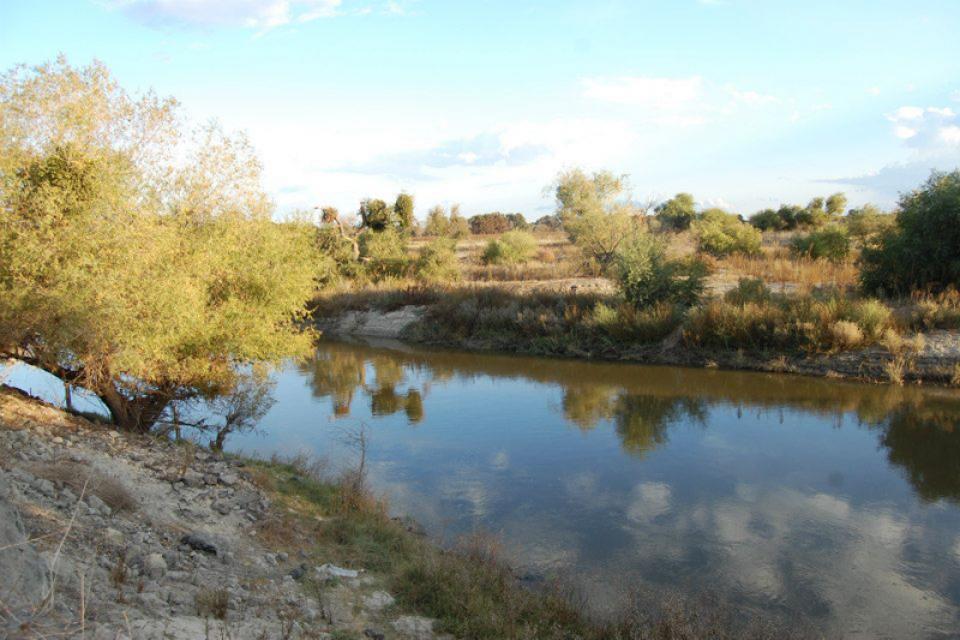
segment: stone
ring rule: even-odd
[[[370,628],[368,628],[363,631],[365,637],[369,638],[372,640],[385,640],[385,634],[377,630]]]
[[[47,564],[28,541],[18,514],[10,505],[0,499],[0,574],[3,578],[0,582],[0,599],[9,609],[16,610],[23,608],[32,609],[46,597],[49,589],[48,569]]]
[[[366,596],[364,596],[362,600],[364,607],[372,611],[378,612],[386,608],[391,606],[395,603],[395,599],[388,593],[384,591],[376,591]]]
[[[307,564],[302,564],[292,570],[288,575],[295,580],[299,580],[306,574],[307,568]]]
[[[219,482],[225,485],[229,486],[233,486],[239,482],[239,477],[235,474],[227,472],[219,473]]]
[[[190,548],[207,554],[218,555],[220,551],[212,539],[200,534],[193,533],[185,535],[181,538],[181,543],[186,545]]]
[[[316,576],[321,579],[342,578],[357,578],[360,572],[356,570],[345,569],[331,564],[323,564],[315,569]]]
[[[121,546],[124,541],[124,537],[122,533],[116,529],[109,527],[103,530],[103,539],[110,544],[117,546]]]
[[[324,618],[332,624],[337,625],[348,623],[352,623],[354,619],[354,609],[352,599],[353,594],[348,588],[341,586],[334,589],[328,589],[323,591],[320,599]]]
[[[89,506],[97,512],[106,515],[110,515],[111,511],[110,507],[95,495],[91,494],[87,496],[86,501]]]
[[[150,553],[143,558],[142,567],[143,573],[155,580],[163,577],[167,570],[167,563],[161,554],[157,553]]]
[[[397,632],[402,636],[411,640],[433,640],[433,620],[428,618],[417,616],[402,616],[391,624]]]
[[[194,488],[198,488],[204,486],[205,484],[204,476],[196,471],[188,470],[183,475],[181,479],[186,486]]]
[[[43,478],[35,478],[31,483],[31,487],[40,493],[51,498],[55,495],[55,485],[50,481]]]

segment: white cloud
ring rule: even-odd
[[[671,505],[672,491],[669,485],[661,482],[642,482],[634,488],[632,497],[627,509],[627,517],[634,522],[641,522],[651,520],[669,511]]]
[[[867,93],[870,95],[875,96],[879,96],[881,93],[881,89],[878,87],[874,86],[867,89]]]
[[[204,27],[219,27],[236,26],[264,30],[292,23],[301,23],[337,15],[341,12],[342,0],[224,0],[220,1],[200,0],[114,0],[110,6],[122,9],[138,20],[151,24],[177,24]]]
[[[902,106],[886,117],[894,126],[894,136],[907,142],[909,146],[925,154],[956,150],[960,145],[960,117],[951,107],[932,107]]]

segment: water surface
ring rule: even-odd
[[[960,637],[960,394],[956,390],[874,386],[802,377],[429,351],[396,344],[375,345],[322,342],[310,363],[290,366],[278,376],[277,403],[261,424],[261,434],[236,435],[229,445],[243,452],[320,455],[334,467],[355,464],[356,451],[345,442],[363,424],[369,442],[367,454],[372,485],[387,497],[394,512],[412,516],[444,541],[477,530],[499,534],[510,558],[532,577],[562,572],[581,588],[598,612],[615,610],[635,589],[653,599],[664,593],[717,594],[742,612],[803,622],[831,636],[858,638]]]
[[[873,386],[798,377],[431,351],[402,346],[324,342],[310,363],[288,368],[278,379],[277,404],[263,422],[263,436],[237,436],[231,445],[245,451],[319,454],[342,466],[356,457],[343,436],[365,424],[371,482],[387,496],[394,511],[414,517],[433,534],[448,540],[477,529],[499,534],[512,560],[533,576],[560,571],[576,581],[599,611],[615,608],[636,588],[646,593],[719,594],[745,612],[805,621],[830,634],[848,637],[949,637],[960,630],[960,394],[951,390]]]

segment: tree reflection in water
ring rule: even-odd
[[[319,398],[331,397],[335,417],[348,417],[357,394],[367,397],[372,415],[387,416],[403,412],[410,423],[420,423],[425,416],[429,388],[453,379],[478,377],[519,378],[555,385],[561,389],[561,411],[566,421],[585,432],[610,421],[625,451],[639,457],[666,443],[672,424],[696,422],[706,426],[710,407],[720,405],[736,406],[738,410],[794,409],[835,418],[839,425],[849,413],[861,424],[880,432],[879,443],[887,452],[889,463],[901,468],[917,494],[926,501],[945,499],[960,503],[960,395],[950,390],[929,391],[908,387],[868,386],[837,381],[779,375],[636,366],[424,350],[398,350],[322,341],[312,359],[299,365],[310,381],[312,395]]]

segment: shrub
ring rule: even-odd
[[[907,294],[914,290],[941,291],[960,284],[960,170],[949,173],[933,172],[927,182],[915,191],[902,197],[894,228],[882,234],[877,245],[865,248],[862,254],[862,285],[867,291],[891,294]]]
[[[482,258],[485,264],[521,264],[530,260],[537,248],[537,243],[532,234],[522,231],[509,231],[496,239],[490,240],[485,249]]]
[[[867,244],[870,240],[892,228],[896,220],[894,215],[883,212],[873,205],[867,204],[861,208],[851,210],[844,220],[851,237],[855,239],[862,245]]]
[[[856,323],[863,331],[867,339],[871,341],[879,341],[887,330],[892,329],[893,319],[892,311],[880,301],[873,299],[866,299],[854,303],[850,311],[850,319]]]
[[[509,217],[499,212],[493,212],[475,215],[469,219],[469,224],[471,232],[475,234],[496,234],[503,233],[512,229],[513,225]]]
[[[856,323],[844,320],[840,320],[833,323],[830,327],[830,332],[834,347],[841,349],[846,349],[855,348],[864,342],[864,333]]]
[[[726,293],[724,298],[726,302],[741,306],[748,303],[766,303],[771,300],[772,294],[769,289],[761,279],[741,278],[738,282],[737,286]]]
[[[783,220],[776,210],[766,209],[751,216],[749,220],[750,224],[761,231],[777,231],[785,228]]]
[[[424,247],[416,263],[416,274],[419,279],[427,281],[446,281],[459,280],[461,275],[455,249],[455,240],[444,238],[438,238]]]
[[[624,304],[615,309],[600,302],[593,308],[592,322],[611,336],[622,341],[655,342],[665,338],[681,324],[683,317],[683,308],[668,302],[659,302],[641,310],[632,305]]]
[[[697,302],[703,290],[703,280],[706,274],[706,266],[700,261],[689,259],[667,259],[664,241],[645,233],[635,236],[617,252],[615,260],[615,272],[618,283],[627,301],[637,307],[645,307],[661,302],[670,302],[682,305],[691,305]]]
[[[693,228],[697,238],[699,249],[704,252],[714,256],[721,257],[736,253],[747,255],[757,255],[761,253],[762,234],[759,230],[744,223],[736,216],[716,209],[705,212],[700,219],[693,223]]]
[[[409,263],[404,240],[400,233],[389,227],[379,232],[368,231],[360,236],[360,252],[366,274],[373,280],[377,281],[389,277],[402,277],[406,273]]]
[[[838,226],[835,226],[794,238],[791,243],[791,249],[797,256],[804,256],[814,259],[826,259],[832,262],[839,263],[845,261],[849,255],[850,249],[850,240],[846,230]]]
[[[691,194],[685,193],[679,193],[673,198],[663,203],[656,208],[656,216],[663,228],[679,231],[685,230],[689,228],[695,219],[696,215],[694,198]]]

